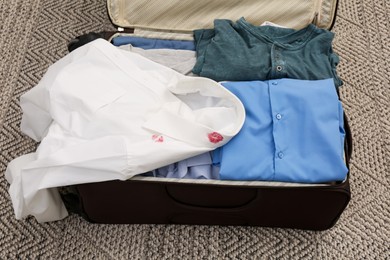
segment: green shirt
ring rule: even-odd
[[[217,81],[235,81],[262,80],[288,78],[307,80],[315,80],[333,78],[336,86],[342,86],[342,80],[337,76],[336,69],[339,59],[332,49],[333,32],[319,28],[312,24],[300,30],[270,26],[255,26],[249,23],[242,17],[235,23],[229,20],[214,20],[215,29],[203,29],[194,31],[197,56],[197,61],[192,71],[196,74],[213,79]]]

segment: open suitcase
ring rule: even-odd
[[[350,190],[348,177],[342,183],[322,184],[305,184],[252,181],[240,182],[234,181],[169,179],[137,176],[127,181],[114,181],[77,185],[66,188],[73,193],[63,192],[62,196],[69,211],[78,213],[90,222],[99,223],[160,224],[232,225],[242,225],[320,230],[328,229],[334,225],[350,200]],[[106,32],[107,39],[126,34],[148,37],[171,39],[178,37],[182,39],[190,39],[192,30],[202,28],[212,28],[214,18],[224,18],[234,20],[244,17],[253,24],[260,24],[266,21],[297,29],[312,23],[322,28],[331,29],[334,22],[337,5],[337,0],[308,0],[278,1],[255,0],[233,1],[217,0],[175,1],[108,0],[108,11],[113,23],[119,27],[117,32]],[[347,168],[352,152],[352,141],[347,119],[344,114],[344,120],[346,135],[344,149]]]

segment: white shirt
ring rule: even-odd
[[[227,143],[242,127],[245,116],[244,107],[236,97],[218,83],[206,78],[184,76],[166,67],[153,62],[137,54],[118,49],[106,41],[98,39],[72,52],[51,66],[38,85],[22,96],[20,102],[23,112],[21,128],[24,133],[41,143],[36,152],[15,159],[7,166],[6,177],[11,186],[9,190],[17,219],[33,214],[39,222],[58,220],[67,216],[67,212],[55,187],[84,183],[105,181],[117,179],[126,180],[137,174],[143,173],[214,149]]]

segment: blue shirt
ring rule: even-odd
[[[218,174],[218,169],[213,166],[210,152],[207,152],[175,163],[165,166],[144,174],[142,175],[144,176],[166,178],[172,178],[195,179],[219,179]]]
[[[246,118],[243,128],[230,142],[215,151],[213,155],[213,162],[220,165],[220,178],[224,180],[255,180],[312,183],[320,183],[344,180],[348,171],[343,159],[343,149],[345,132],[343,126],[343,110],[332,79],[318,80],[314,81],[289,79],[277,79],[279,80],[238,82],[227,82],[221,83],[242,101],[246,110]]]
[[[195,50],[195,45],[193,41],[183,40],[170,40],[160,39],[148,38],[129,36],[121,36],[115,37],[112,41],[113,45],[118,46],[127,44],[131,44],[132,46],[137,47],[144,49],[172,49],[191,50]]]

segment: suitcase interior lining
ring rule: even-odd
[[[312,187],[323,186],[321,187],[340,185],[348,179],[346,179],[342,182],[325,183],[321,183],[317,184],[317,183],[312,184],[308,183],[292,183],[288,182],[266,181],[235,181],[223,180],[201,179],[187,179],[169,178],[138,176],[140,175],[131,178],[125,181],[145,181],[158,182],[175,183],[198,184],[223,185],[221,186],[244,186],[257,187],[261,186],[268,187]]]
[[[212,28],[214,19],[229,19],[235,21],[244,16],[250,22],[258,26],[267,20],[290,28],[300,29],[313,22],[319,27],[327,29],[331,29],[335,15],[337,0],[289,0],[291,1],[279,0],[268,1],[260,0],[212,0],[214,1],[204,0],[189,1],[173,0],[170,1],[158,0],[151,1],[147,0],[108,0],[107,4],[109,16],[115,25],[126,28],[145,28],[161,30],[173,30],[177,32],[190,32],[195,29],[206,28]]]

